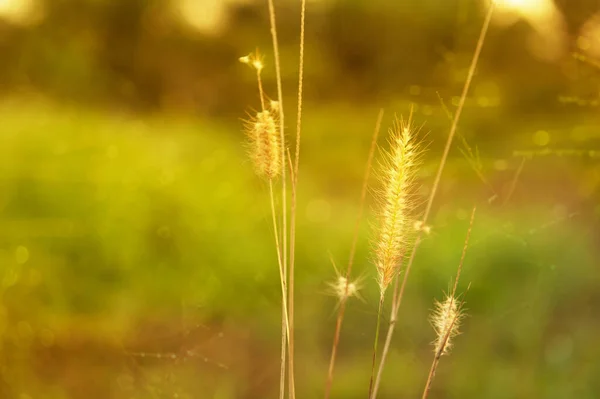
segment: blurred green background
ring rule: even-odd
[[[236,59],[258,48],[265,56],[264,86],[271,97],[277,96],[266,1],[238,0],[0,0],[0,399],[135,398],[276,398],[278,393],[280,313],[279,283],[268,203],[268,186],[254,176],[245,152],[242,119],[259,106],[254,73]],[[600,7],[596,0],[507,0],[496,11],[430,220],[432,231],[418,251],[380,391],[380,398],[417,397],[422,391],[432,357],[433,331],[427,319],[435,298],[440,299],[456,271],[473,206],[479,206],[459,289],[470,287],[466,300],[469,313],[452,355],[442,360],[430,398],[600,398],[600,201]],[[378,109],[386,109],[380,145],[387,149],[386,132],[396,115],[407,115],[411,107],[428,150],[419,177],[421,203],[425,204],[450,124],[445,108],[454,112],[488,3],[480,0],[316,0],[308,2],[305,97],[299,191],[297,262],[297,397],[322,397],[335,322],[336,298],[329,296],[327,283],[336,277],[329,255],[340,265],[346,264],[358,209],[361,181]],[[333,398],[364,398],[367,394],[378,297],[371,251],[374,200],[369,197],[358,245],[355,274],[362,277],[364,301],[352,300],[347,310],[333,387]],[[293,140],[298,63],[299,1],[277,0],[287,132]]]

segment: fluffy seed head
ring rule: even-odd
[[[246,135],[248,136],[250,144],[250,156],[254,164],[256,172],[259,176],[270,180],[279,176],[281,172],[281,150],[280,137],[277,128],[277,123],[272,113],[268,109],[258,113],[254,119],[246,123]]]
[[[427,235],[429,235],[431,232],[431,226],[427,225],[422,221],[420,220],[418,220],[414,222],[414,227],[415,231],[419,231]]]
[[[247,56],[243,56],[238,59],[241,63],[249,65],[251,61],[251,55],[245,55]]]
[[[340,300],[346,299],[350,297],[356,297],[360,298],[359,289],[360,291],[360,284],[357,282],[352,282],[348,281],[346,277],[338,275],[336,279],[332,282],[328,283],[333,295],[337,296]]]
[[[412,219],[413,207],[414,180],[419,163],[420,150],[410,126],[402,121],[397,120],[390,132],[390,151],[384,154],[381,177],[383,188],[379,195],[380,204],[379,209],[379,227],[378,238],[375,244],[376,265],[381,295],[384,295],[386,289],[398,271],[409,236],[412,232],[410,220]]]
[[[261,54],[260,54],[257,49],[256,53],[251,53],[245,56],[239,57],[238,60],[242,63],[250,66],[255,69],[260,73],[261,71],[264,67]]]
[[[435,353],[442,355],[448,354],[452,346],[452,339],[460,333],[459,328],[464,315],[462,312],[461,305],[454,296],[448,295],[444,301],[442,302],[435,301],[435,308],[431,316],[431,323],[436,333],[436,339],[433,343]]]

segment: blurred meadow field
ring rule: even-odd
[[[268,184],[254,175],[241,126],[260,107],[253,71],[237,60],[258,47],[265,56],[264,85],[273,99],[277,94],[266,1],[70,1],[45,2],[0,0],[0,226],[0,399],[182,398],[249,399],[277,398],[280,372],[281,292],[270,211]],[[595,398],[600,396],[600,126],[600,8],[596,1],[522,1],[499,6],[488,36],[429,219],[431,231],[421,243],[403,301],[379,393],[379,398],[418,397],[422,392],[433,355],[429,312],[450,288],[461,257],[472,208],[478,206],[460,282],[468,311],[451,356],[442,359],[429,398]],[[410,114],[427,151],[417,176],[419,212],[429,195],[486,9],[487,1],[327,1],[310,1],[307,8],[304,110],[298,193],[295,300],[296,390],[299,398],[322,397],[339,302],[328,284],[338,277],[331,258],[342,272],[348,259],[371,138],[380,107],[385,110],[378,146],[385,150],[395,116]],[[379,180],[372,178],[357,246],[353,276],[360,280],[360,298],[349,299],[339,347],[331,397],[354,399],[367,397],[379,296],[373,252]],[[278,1],[287,139],[294,140],[300,2]],[[390,304],[385,304],[382,325],[389,323]]]

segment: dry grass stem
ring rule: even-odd
[[[292,183],[292,198],[290,224],[289,273],[288,299],[289,306],[288,310],[289,320],[289,328],[290,332],[289,339],[289,398],[295,399],[294,362],[294,290],[295,246],[295,237],[297,206],[297,192],[299,161],[300,152],[303,92],[304,66],[305,36],[306,0],[301,0],[300,42],[299,49],[299,68],[298,91],[297,117],[295,154],[293,178]]]
[[[278,104],[279,128],[281,148],[282,148],[281,157],[282,171],[281,188],[282,212],[281,216],[282,222],[282,274],[281,278],[284,285],[283,298],[282,316],[281,349],[282,357],[280,375],[280,399],[283,399],[285,393],[286,349],[286,344],[289,344],[289,325],[287,305],[287,281],[288,277],[287,250],[287,187],[285,161],[287,148],[284,129],[284,118],[283,95],[281,70],[276,18],[276,14],[273,0],[268,0],[270,28],[275,64],[277,86]]]
[[[355,225],[345,278],[341,276],[345,281],[341,281],[338,277],[338,282],[345,285],[343,294],[340,298],[340,302],[339,306],[330,359],[325,389],[325,399],[328,399],[330,395],[337,352],[345,310],[346,302],[352,291],[351,288],[350,278],[362,219],[368,188],[368,184],[372,167],[372,161],[374,157],[378,137],[384,113],[383,109],[380,109],[372,138],[362,186],[358,216]]]
[[[369,385],[368,398],[372,398],[376,364],[377,353],[377,349],[379,340],[380,327],[381,323],[381,316],[383,308],[384,299],[384,295],[381,295],[380,297],[377,315],[376,328],[374,340],[372,358],[371,373]]]
[[[424,226],[426,225],[431,211],[432,205],[438,189],[440,181],[448,156],[457,128],[471,83],[473,79],[479,58],[491,20],[495,6],[494,1],[489,8],[479,36],[477,44],[459,102],[450,130],[448,137],[426,207],[423,219]],[[397,285],[399,292],[394,294],[395,300],[392,307],[389,326],[380,361],[372,398],[376,397],[381,380],[382,374],[389,350],[395,327],[398,311],[401,304],[407,281],[417,250],[421,240],[422,232],[419,232],[416,237],[410,257],[407,264],[402,283]]]
[[[522,172],[526,162],[526,158],[522,157],[521,161],[510,184],[508,192],[504,200],[502,206],[506,205],[514,193],[515,190],[517,185],[518,180]]]
[[[264,88],[262,84],[261,73],[264,67],[261,56],[258,52],[240,58],[239,61],[250,66],[256,70],[257,81],[262,111],[257,113],[256,117],[246,123],[245,130],[250,142],[250,157],[253,162],[257,174],[269,180],[270,201],[278,260],[282,293],[282,320],[281,343],[280,388],[279,398],[283,399],[285,392],[285,382],[287,353],[289,342],[289,320],[287,300],[287,220],[285,154],[285,139],[283,127],[283,111],[281,95],[281,81],[277,41],[275,36],[274,40],[279,100],[268,103],[270,109],[266,109]],[[277,214],[275,206],[275,196],[273,186],[273,179],[282,175],[282,210],[281,221],[283,228],[279,230],[277,224]],[[274,9],[271,8],[272,30],[275,30],[274,23]]]
[[[285,388],[285,378],[287,347],[287,338],[289,335],[289,319],[287,309],[287,299],[286,295],[287,289],[287,282],[285,278],[285,265],[283,262],[283,252],[280,245],[279,238],[279,233],[277,225],[277,218],[276,213],[274,192],[272,180],[269,180],[270,197],[272,218],[273,219],[274,233],[276,245],[279,264],[280,279],[282,294],[282,336],[281,341],[280,374],[280,399],[284,398]]]

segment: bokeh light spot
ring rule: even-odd
[[[29,250],[24,246],[18,246],[15,251],[15,258],[16,262],[20,265],[24,264],[28,261],[29,257]]]
[[[550,136],[548,132],[543,130],[539,130],[534,133],[534,134],[532,139],[534,144],[535,144],[539,146],[545,146],[549,144],[550,140]]]

